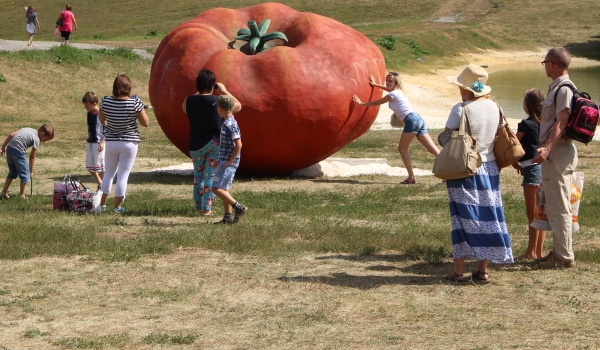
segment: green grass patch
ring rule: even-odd
[[[143,339],[146,344],[174,345],[193,344],[197,337],[194,335],[172,335],[160,333],[159,334],[151,333]]]
[[[38,329],[33,329],[25,332],[25,333],[23,336],[26,338],[31,338],[42,337],[50,335],[50,333],[48,332],[43,332]]]
[[[130,340],[130,337],[128,333],[120,333],[118,334],[111,334],[103,336],[91,336],[83,337],[63,338],[52,342],[52,345],[80,349],[92,349],[119,348],[128,344]]]

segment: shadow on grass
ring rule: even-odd
[[[286,283],[295,282],[326,284],[333,286],[338,286],[351,288],[355,288],[361,290],[368,290],[377,288],[383,285],[422,285],[439,284],[440,276],[418,276],[414,275],[404,276],[387,276],[365,275],[353,275],[342,272],[324,276],[304,276],[282,277],[278,278],[278,280]]]
[[[309,180],[315,183],[340,183],[347,184],[368,185],[372,185],[376,184],[387,185],[394,185],[390,183],[380,182],[370,182],[354,180],[338,180],[334,179],[330,180],[326,179],[320,179],[316,180]]]
[[[600,40],[591,40],[581,43],[571,43],[565,46],[565,47],[569,49],[572,54],[576,56],[588,58],[589,59],[600,60]],[[594,38],[600,37],[599,35]]]
[[[320,260],[337,259],[351,261],[385,261],[394,262],[403,261],[407,261],[413,259],[409,256],[404,254],[386,254],[364,255],[357,255],[339,254],[334,255],[318,256],[314,260]]]

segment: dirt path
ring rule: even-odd
[[[51,42],[47,41],[34,41],[32,46],[27,46],[27,42],[25,41],[8,40],[0,39],[0,51],[9,51],[11,52],[27,50],[49,50],[54,47],[60,46],[60,41]],[[104,48],[109,49],[113,48],[101,45],[85,43],[71,43],[68,45],[81,49],[100,49]],[[132,51],[144,59],[153,59],[154,56],[146,51],[141,49],[132,49]]]

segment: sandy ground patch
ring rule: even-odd
[[[411,75],[401,74],[406,87],[405,92],[412,106],[424,119],[429,129],[443,129],[451,109],[456,103],[460,102],[460,97],[457,86],[447,82],[446,77],[459,75],[464,66],[448,69],[436,70],[434,74],[425,74]],[[533,51],[487,51],[481,50],[475,53],[463,55],[465,61],[474,64],[485,65],[488,73],[492,73],[505,69],[534,67],[538,69],[547,50]],[[389,125],[390,116],[392,112],[386,103],[380,107],[377,119],[371,128],[373,130],[385,130],[392,129]],[[585,65],[598,65],[597,61],[581,58],[573,57],[572,64]],[[515,130],[520,119],[508,118],[509,124]]]
[[[442,281],[439,276],[450,268],[449,262],[437,266],[413,260],[397,252],[389,251],[374,256],[360,257],[344,254],[307,255],[287,258],[272,258],[238,255],[192,249],[180,249],[167,256],[148,256],[132,263],[103,263],[76,256],[68,258],[42,257],[19,261],[0,262],[0,302],[3,306],[0,322],[0,345],[12,349],[56,349],[70,339],[105,342],[104,348],[155,349],[158,344],[146,344],[144,339],[151,334],[193,335],[195,339],[192,345],[177,345],[178,349],[205,348],[296,348],[305,349],[328,348],[476,348],[483,344],[490,348],[560,348],[567,344],[595,347],[599,340],[594,321],[599,313],[595,278],[599,266],[589,266],[578,271],[533,271],[525,264],[492,269],[490,273],[491,284],[465,283],[461,285]],[[546,318],[549,313],[554,316],[553,322],[545,327],[530,327],[533,320]],[[485,332],[485,338],[468,336],[464,332]]]

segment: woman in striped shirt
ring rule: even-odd
[[[106,121],[105,138],[106,142],[105,151],[105,174],[101,187],[102,194],[101,205],[101,210],[106,210],[106,200],[111,191],[112,183],[118,168],[119,172],[115,190],[114,211],[120,213],[125,211],[121,206],[125,196],[128,178],[136,157],[140,139],[137,124],[138,119],[142,126],[147,127],[149,124],[149,120],[144,110],[144,103],[139,99],[130,97],[131,87],[131,80],[125,75],[118,75],[113,84],[112,96],[105,96],[100,106],[99,118],[102,122]]]

